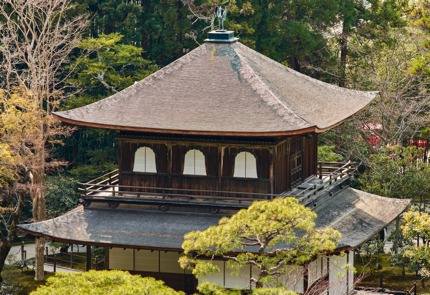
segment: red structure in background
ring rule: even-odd
[[[368,123],[363,125],[363,130],[369,131],[370,135],[367,139],[370,145],[375,146],[379,145],[380,140],[380,136],[374,131],[382,128],[382,125],[380,124]]]
[[[425,150],[428,146],[428,140],[424,139],[413,139],[409,141],[409,145],[414,146],[421,148],[425,148]]]

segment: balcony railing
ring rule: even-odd
[[[119,185],[119,177],[118,170],[115,170],[90,181],[85,183],[79,183],[79,190],[82,198],[82,202],[85,207],[93,203],[106,203],[111,207],[115,208],[120,204],[137,204],[156,205],[162,210],[166,210],[170,207],[174,206],[187,207],[208,207],[215,213],[220,209],[235,209],[246,208],[253,202],[259,200],[269,200],[279,196],[297,196],[299,200],[314,199],[318,192],[336,184],[342,183],[351,177],[355,170],[351,162],[345,163],[323,162],[318,164],[318,175],[309,178],[292,190],[279,194],[266,194],[246,192],[222,191],[170,188]]]
[[[86,183],[79,183],[79,189],[84,206],[94,203],[108,203],[110,207],[117,207],[120,203],[127,204],[139,204],[158,205],[161,210],[166,210],[171,206],[194,207],[208,207],[215,211],[224,208],[232,209],[247,208],[253,201],[260,200],[266,200],[274,198],[276,195],[245,192],[217,191],[188,189],[135,186],[118,185],[118,170],[115,170]]]

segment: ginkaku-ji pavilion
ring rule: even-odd
[[[319,133],[337,126],[367,106],[377,93],[351,90],[328,84],[306,76],[280,64],[238,42],[231,31],[212,31],[204,44],[160,70],[120,92],[93,104],[54,114],[63,122],[71,125],[116,130],[119,147],[118,170],[81,185],[82,205],[58,218],[21,226],[22,231],[57,241],[105,247],[106,266],[110,269],[120,269],[161,279],[174,288],[192,293],[200,282],[208,280],[226,287],[250,288],[251,267],[243,268],[239,275],[231,275],[223,260],[216,261],[222,271],[203,280],[180,268],[178,262],[184,234],[193,230],[202,230],[218,223],[219,219],[247,207],[254,201],[286,196],[295,196],[318,214],[316,221],[317,227],[332,227],[342,233],[342,241],[335,253],[314,258],[305,272],[303,266],[294,267],[288,277],[281,279],[293,290],[303,293],[317,283],[325,283],[325,291],[319,294],[346,294],[353,290],[353,250],[377,233],[404,211],[410,201],[381,197],[350,188],[352,172],[348,163],[332,165],[317,162],[317,139]],[[337,255],[342,251],[346,251],[346,255]]]

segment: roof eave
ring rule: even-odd
[[[49,240],[54,240],[57,242],[63,243],[78,244],[82,244],[100,247],[111,247],[109,248],[115,247],[122,248],[126,247],[128,248],[148,250],[176,251],[183,251],[183,248],[161,247],[154,247],[137,245],[125,244],[109,243],[79,240],[72,239],[68,239],[56,237],[51,235],[30,230],[22,227],[18,224],[18,230],[27,234],[37,237],[41,237],[46,238]]]
[[[309,133],[319,133],[324,131],[326,129],[320,129],[315,126],[305,128],[296,130],[284,131],[278,131],[256,132],[246,131],[242,132],[236,131],[212,131],[190,130],[169,129],[149,128],[137,127],[129,126],[111,125],[91,122],[81,121],[76,120],[62,116],[57,113],[52,114],[57,117],[61,122],[68,124],[81,127],[87,127],[112,130],[123,131],[154,133],[176,134],[183,135],[197,135],[220,136],[246,136],[253,137],[251,136],[264,137],[271,137],[288,136],[304,134]]]

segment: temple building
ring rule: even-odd
[[[404,211],[410,201],[382,197],[349,188],[353,172],[350,163],[326,164],[317,162],[317,144],[318,134],[339,125],[371,103],[377,93],[351,90],[322,82],[297,72],[274,61],[240,43],[231,31],[212,31],[204,44],[160,70],[120,92],[93,104],[54,114],[63,122],[71,125],[116,130],[119,147],[118,169],[90,182],[81,184],[82,205],[60,217],[19,227],[25,232],[57,241],[104,247],[107,269],[121,269],[164,280],[166,284],[191,294],[199,283],[208,280],[229,288],[236,287],[250,289],[251,267],[243,269],[238,276],[231,275],[223,260],[217,260],[221,273],[197,280],[189,271],[180,268],[178,262],[184,234],[193,230],[203,230],[217,223],[222,216],[230,216],[242,208],[246,208],[254,201],[293,196],[317,213],[316,224],[318,228],[332,227],[342,233],[342,241],[333,254],[316,257],[309,265],[292,267],[291,274],[281,280],[292,289],[302,294],[319,283],[325,286],[319,294],[347,294],[353,290],[353,250],[371,238]]]

